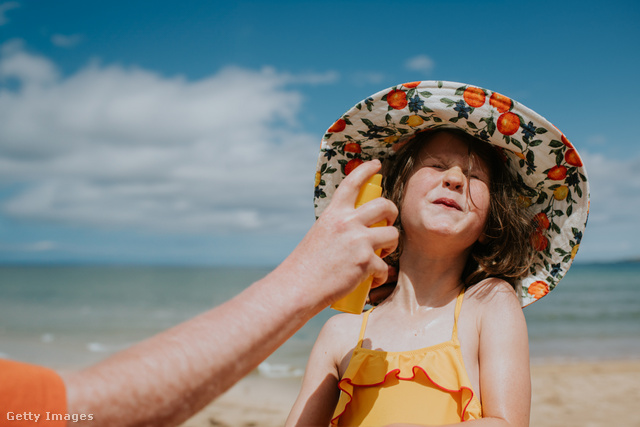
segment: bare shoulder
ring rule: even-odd
[[[469,309],[475,313],[477,320],[488,319],[495,319],[506,320],[506,318],[515,319],[524,319],[520,302],[513,287],[507,282],[501,279],[493,278],[488,278],[470,287],[466,292]]]
[[[509,283],[501,279],[495,278],[488,278],[470,287],[466,292],[467,298],[470,304],[476,305],[480,305],[484,308],[491,308],[509,306],[514,306],[521,307],[515,291]]]
[[[338,314],[331,317],[325,324],[320,332],[320,336],[324,339],[330,339],[339,342],[343,342],[351,346],[355,345],[358,339],[361,326],[362,325],[363,315],[345,314]]]

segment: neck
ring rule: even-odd
[[[462,274],[468,255],[468,251],[455,255],[432,254],[421,251],[413,251],[406,247],[400,259],[400,268],[398,276],[398,284],[394,293],[393,300],[410,312],[444,306],[460,292],[463,285]]]

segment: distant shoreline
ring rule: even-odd
[[[255,264],[233,263],[217,264],[195,263],[191,264],[187,263],[159,262],[140,263],[132,262],[100,262],[78,261],[11,261],[9,262],[0,260],[0,268],[11,267],[89,267],[116,268],[201,268],[229,268],[272,269],[276,268],[278,264]],[[577,267],[616,265],[625,264],[640,264],[640,256],[613,260],[589,261],[576,260],[572,265]]]
[[[598,266],[605,265],[631,264],[640,264],[640,257],[636,258],[630,258],[611,261],[593,261],[583,262],[577,261],[572,265],[579,266],[583,266],[594,265]]]

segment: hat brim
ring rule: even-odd
[[[461,83],[438,81],[420,81],[401,84],[381,91],[361,101],[343,115],[328,129],[323,138],[317,167],[314,199],[315,211],[317,218],[329,203],[335,190],[347,174],[364,161],[375,159],[384,160],[392,156],[418,132],[441,128],[456,128],[502,149],[503,159],[514,174],[531,191],[521,202],[535,218],[537,227],[529,243],[536,249],[536,255],[528,276],[519,281],[520,299],[523,307],[539,299],[555,288],[573,262],[585,229],[589,210],[589,191],[587,175],[582,161],[575,148],[558,128],[540,115],[510,98],[489,90]]]

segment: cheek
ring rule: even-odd
[[[412,204],[420,197],[419,191],[420,189],[420,185],[414,174],[406,183],[404,189],[404,193],[402,197],[402,202],[401,206],[399,206],[401,210],[409,209]]]
[[[416,180],[410,181],[406,185],[405,190],[399,210],[400,212],[400,220],[405,230],[412,228],[412,225],[420,222],[422,208],[424,208],[422,204],[425,197],[425,193],[421,185]]]
[[[407,196],[418,197],[425,196],[428,191],[434,187],[437,180],[437,174],[427,168],[421,168],[416,171],[410,176],[405,185],[405,197]]]
[[[488,216],[490,204],[490,194],[488,186],[482,182],[473,182],[470,189],[471,199],[471,207],[485,222]]]

